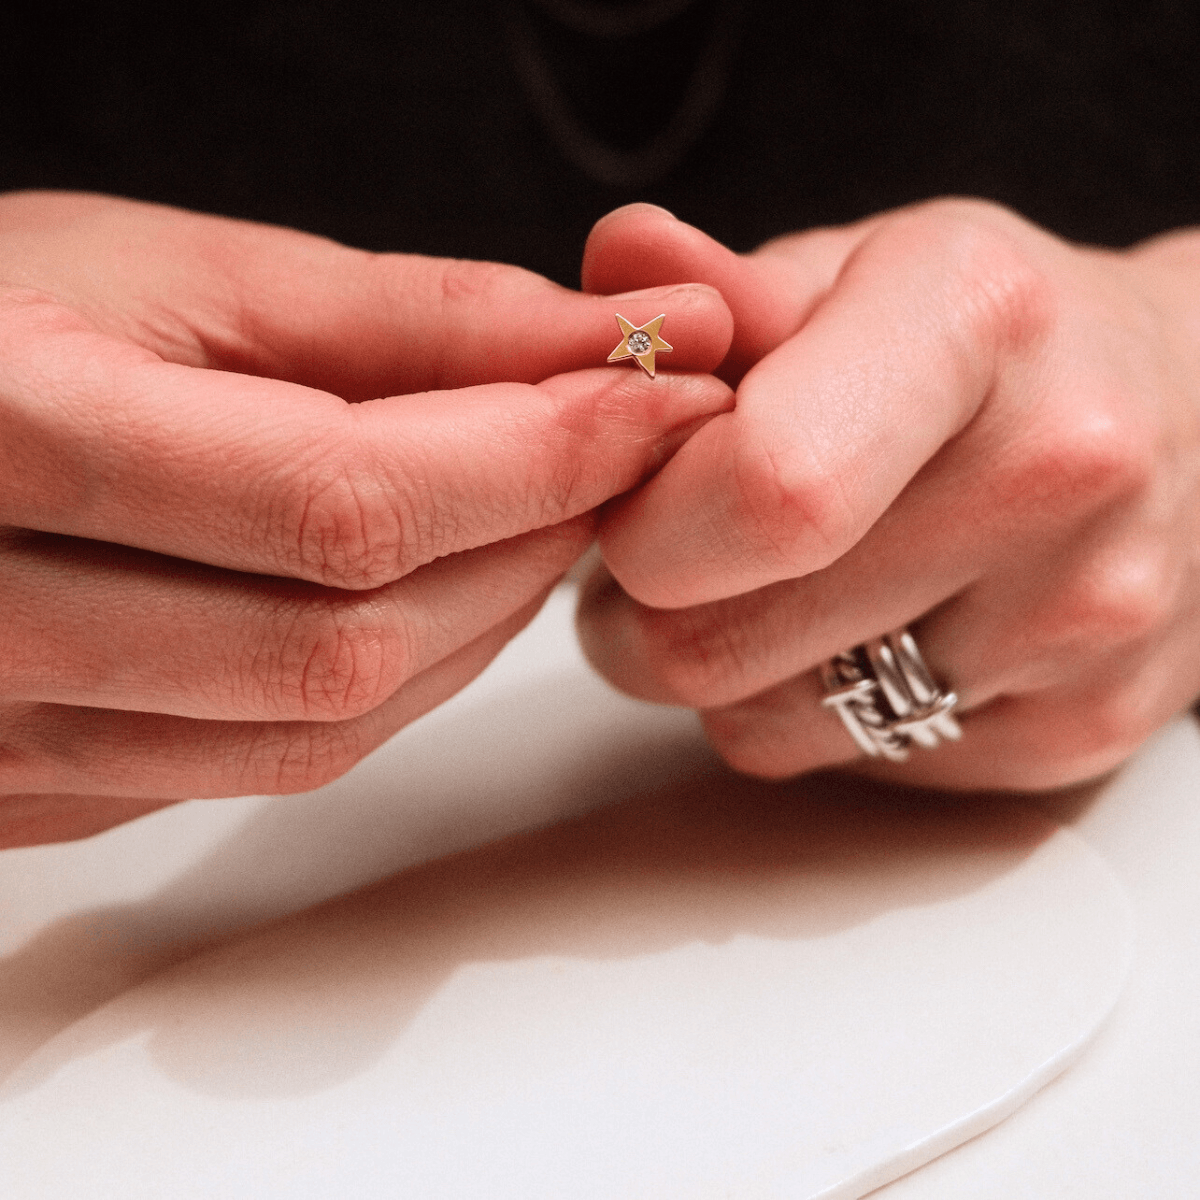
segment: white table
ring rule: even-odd
[[[339,783],[302,798],[192,802],[80,843],[0,854],[0,1195],[17,1198],[243,1196],[583,1197],[848,1196],[1037,1198],[1194,1196],[1200,1128],[1200,946],[1200,736],[1190,718],[1172,725],[1116,778],[1065,798],[955,802],[827,778],[774,787],[737,779],[714,762],[688,713],[639,705],[613,694],[582,666],[571,635],[567,589],[468,691],[401,734]]]

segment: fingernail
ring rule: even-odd
[[[721,294],[717,288],[707,284],[695,282],[658,285],[610,295],[606,297],[606,301],[616,304],[623,301],[652,300],[661,301],[674,296],[692,298],[700,297],[722,299]]]

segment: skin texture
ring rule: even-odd
[[[83,836],[180,798],[309,790],[337,776],[400,727],[462,688],[532,616],[547,592],[592,540],[595,506],[647,479],[704,420],[731,407],[731,391],[708,373],[726,356],[733,320],[716,290],[690,282],[624,294],[617,307],[638,322],[669,311],[675,351],[654,382],[625,367],[598,368],[618,339],[612,300],[574,294],[518,268],[358,252],[308,235],[96,196],[29,193],[0,197],[0,715],[0,847]]]
[[[908,623],[934,672],[960,694],[964,739],[899,764],[859,761],[858,768],[890,778],[950,788],[1050,788],[1105,773],[1200,691],[1200,234],[1180,232],[1122,252],[1069,245],[992,204],[942,199],[856,223],[781,238],[743,258],[651,205],[620,209],[596,225],[585,252],[583,287],[596,293],[697,279],[721,290],[737,322],[732,347],[718,373],[737,388],[735,409],[708,422],[653,480],[606,506],[598,534],[606,565],[588,582],[578,618],[588,658],[616,685],[637,697],[698,708],[715,748],[736,768],[774,778],[854,760],[857,750],[834,715],[821,707],[817,665],[839,650]]]

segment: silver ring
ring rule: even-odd
[[[929,750],[937,747],[944,740],[959,740],[963,733],[952,712],[959,699],[953,691],[944,691],[934,681],[909,631],[904,628],[839,653],[822,665],[821,675],[826,691],[822,704],[835,710],[857,745],[869,756],[904,762],[913,742]]]

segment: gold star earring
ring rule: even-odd
[[[620,314],[615,314],[622,336],[622,341],[606,360],[611,363],[632,357],[652,379],[655,375],[655,352],[669,352],[674,348],[660,337],[659,331],[665,318],[663,313],[640,327],[636,327]]]

